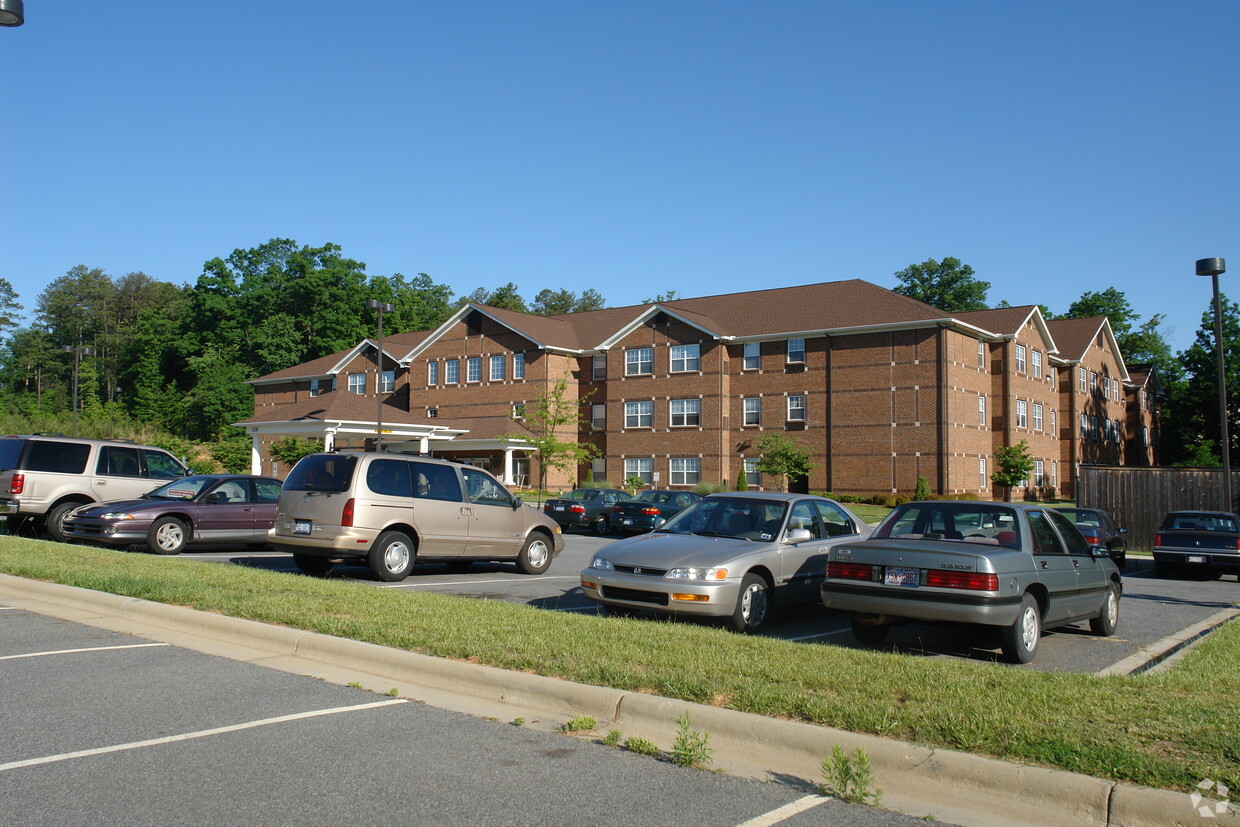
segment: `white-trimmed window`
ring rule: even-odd
[[[980,339],[977,342],[977,365],[984,368],[986,365],[986,354],[987,348],[985,342]]]
[[[669,404],[670,423],[671,427],[686,426],[700,426],[700,413],[701,399],[672,399]]]
[[[1149,436],[1150,430],[1148,426],[1143,426],[1142,433],[1142,447],[1148,448],[1150,443]]]
[[[313,379],[310,381],[309,394],[312,397],[316,397],[320,395],[320,379]]]
[[[625,428],[653,428],[653,402],[649,401],[625,402]]]
[[[1027,419],[1027,404],[1025,400],[1016,400],[1016,426],[1020,428],[1026,428],[1028,424]]]
[[[428,407],[426,412],[427,418],[437,418],[438,412],[438,407]]]
[[[748,486],[759,487],[761,484],[761,476],[758,469],[759,458],[743,458],[743,467],[746,483]]]
[[[1090,392],[1094,395],[1098,395],[1098,377],[1096,372],[1090,371],[1089,374],[1089,382]]]
[[[439,363],[436,361],[432,361],[427,363],[427,384],[430,386],[434,386],[439,384]]]
[[[513,353],[513,379],[525,379],[525,353]]]
[[[1026,349],[1024,345],[1016,344],[1015,347],[1015,353],[1016,371],[1022,373],[1026,371]]]
[[[1050,433],[1057,436],[1057,415],[1056,410],[1052,409],[1049,413],[1050,427]]]
[[[450,359],[445,361],[445,384],[455,384],[459,383],[459,359]]]
[[[760,343],[756,342],[748,342],[743,344],[743,370],[758,370],[760,367]]]
[[[597,354],[592,357],[592,380],[602,380],[607,378],[607,359],[606,354]]]
[[[700,344],[675,345],[670,348],[670,372],[675,373],[694,372],[700,370]]]
[[[669,458],[670,485],[696,485],[700,480],[700,458]]]
[[[1103,376],[1101,379],[1102,398],[1109,398],[1111,392],[1110,385],[1111,381],[1109,377]]]
[[[1121,420],[1115,420],[1113,430],[1115,444],[1121,444],[1123,440],[1123,426]]]
[[[638,348],[625,351],[625,375],[628,376],[653,374],[653,360],[654,352],[653,348]]]
[[[1079,416],[1079,435],[1082,440],[1089,438],[1088,416],[1082,412]]]
[[[467,360],[467,367],[466,382],[480,382],[482,374],[482,362],[481,357],[469,357]]]
[[[1058,488],[1057,471],[1057,461],[1051,461],[1051,486]]]
[[[357,394],[365,394],[366,382],[365,373],[349,373],[347,379],[347,386],[349,392]]]
[[[804,363],[805,359],[805,338],[791,338],[787,340],[787,363]]]
[[[380,373],[380,393],[390,393],[394,391],[395,387],[395,370],[385,370]]]
[[[1078,369],[1078,390],[1082,392],[1087,392],[1088,388],[1087,381],[1088,372],[1084,367]]]
[[[525,403],[513,403],[512,408],[512,419],[523,419],[525,414]]]
[[[761,397],[745,397],[743,400],[743,415],[742,424],[745,426],[756,426],[760,424],[761,401]]]
[[[1041,488],[1045,486],[1044,467],[1044,460],[1034,460],[1034,487]]]
[[[591,423],[594,428],[600,430],[605,430],[606,426],[606,404],[596,404],[591,406]]]
[[[1032,374],[1034,378],[1042,378],[1042,353],[1036,349],[1031,352],[1031,358]]]
[[[503,381],[505,377],[505,357],[502,355],[494,355],[490,357],[489,372],[489,381]]]
[[[978,400],[978,425],[982,427],[986,426],[986,395],[979,395]]]
[[[1112,381],[1113,400],[1117,402],[1121,400],[1121,387],[1118,379]]]
[[[1043,405],[1040,403],[1033,403],[1032,408],[1033,430],[1038,431],[1043,430]]]
[[[606,479],[606,458],[599,457],[592,460],[591,463],[591,469],[594,479]]]
[[[789,395],[787,398],[787,420],[791,422],[804,422],[806,419],[806,395]]]
[[[1048,359],[1047,376],[1048,383],[1053,390],[1056,385],[1056,378],[1057,370],[1050,364]]]
[[[988,484],[987,471],[987,460],[984,456],[979,459],[979,488],[986,489]]]
[[[1090,416],[1089,421],[1090,439],[1096,441],[1099,439],[1099,435],[1098,418],[1095,416]]]
[[[653,483],[653,460],[650,458],[626,458],[624,461],[624,474],[626,480],[635,477],[641,479],[644,484],[649,485]]]

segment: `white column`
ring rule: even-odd
[[[514,465],[513,460],[514,448],[510,446],[504,448],[504,470],[501,482],[506,485],[515,485],[514,472]]]
[[[327,452],[334,450],[335,444],[334,446],[335,430],[327,430],[324,434],[324,451]]]
[[[429,444],[429,436],[422,436],[419,440],[419,453],[426,455],[430,453]]]
[[[251,437],[251,469],[250,473],[254,475],[262,475],[260,445],[260,438],[258,432],[252,432]]]

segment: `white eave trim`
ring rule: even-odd
[[[468,313],[476,311],[500,325],[525,338],[531,342],[535,349],[552,350],[547,344],[533,337],[527,332],[514,327],[509,323],[489,313],[480,305],[471,303],[464,305],[429,335],[414,347],[400,360],[402,364],[408,365],[431,345],[439,340],[453,326],[463,321]],[[564,348],[564,352],[574,352]]]
[[[641,327],[660,312],[664,313],[680,322],[699,330],[718,341],[731,338],[716,331],[709,329],[699,322],[687,318],[679,313],[660,304],[654,304],[649,306],[628,323],[598,344],[592,351],[606,351],[615,346],[634,331]]]

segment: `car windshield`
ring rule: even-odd
[[[217,479],[204,476],[191,476],[172,481],[145,494],[144,498],[154,499],[187,500],[195,498],[205,487],[218,481]]]
[[[771,542],[779,535],[788,506],[784,501],[733,497],[708,497],[698,501],[682,511],[657,531],[671,533],[735,538],[763,542]]]
[[[893,511],[873,534],[874,538],[942,540],[989,545],[1000,545],[1016,549],[1021,548],[1020,535],[1015,509],[1009,507],[968,502],[937,501],[906,504]]]
[[[1229,516],[1210,514],[1170,514],[1166,521],[1165,529],[1190,531],[1192,530],[1236,533],[1237,529],[1235,520]]]
[[[593,499],[601,492],[597,489],[577,489],[562,495],[557,498],[561,499],[579,501],[587,501]]]

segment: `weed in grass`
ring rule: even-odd
[[[710,763],[714,750],[707,746],[710,739],[710,734],[691,729],[688,711],[681,714],[676,720],[678,731],[671,750],[670,755],[672,762],[679,766],[686,767],[693,767]]]
[[[648,756],[657,756],[662,753],[657,746],[649,740],[641,737],[631,737],[624,742],[624,748],[629,751],[635,753]]]
[[[621,732],[617,730],[610,730],[602,740],[602,742],[605,746],[614,747],[619,744],[622,736]]]
[[[512,720],[512,724],[519,727],[524,725],[526,723],[526,719],[523,717],[518,717]]]
[[[398,689],[393,686],[386,694],[387,696],[392,697],[398,697],[400,693]]]
[[[350,688],[359,689],[363,689],[361,682],[352,681],[345,684]]]
[[[882,790],[873,787],[874,779],[870,760],[865,750],[859,747],[849,757],[838,744],[833,747],[832,755],[823,760],[821,767],[825,781],[818,789],[819,795],[832,796],[849,803],[880,805]]]
[[[561,731],[568,733],[587,731],[594,729],[597,725],[597,720],[590,716],[578,716],[569,720],[561,727]]]

